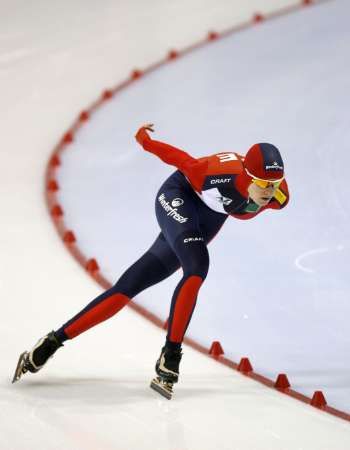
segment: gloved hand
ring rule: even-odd
[[[141,127],[140,127],[135,136],[135,138],[140,145],[142,146],[145,139],[149,138],[147,131],[154,132],[153,124],[146,124]]]

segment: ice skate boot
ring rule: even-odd
[[[153,379],[150,386],[153,389],[169,400],[172,398],[173,390],[173,384],[177,383],[179,375],[179,366],[182,356],[181,350],[172,350],[164,346],[162,349],[161,354],[158,360],[157,360],[155,369],[158,376]]]
[[[39,371],[53,355],[59,347],[63,346],[53,331],[48,334],[39,340],[32,350],[23,352],[20,356],[17,365],[12,382],[13,383],[19,380],[23,374],[27,372],[35,373]]]

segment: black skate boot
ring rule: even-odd
[[[164,346],[162,349],[161,354],[159,358],[156,363],[155,369],[158,376],[152,380],[150,387],[155,390],[159,393],[165,397],[170,400],[172,396],[173,391],[172,389],[174,384],[178,382],[179,372],[179,366],[182,356],[182,350],[172,350]]]
[[[13,383],[19,380],[23,374],[27,372],[35,373],[39,371],[53,355],[59,347],[64,346],[58,339],[53,330],[48,334],[39,340],[32,350],[23,352],[20,356],[18,362],[14,376],[12,382]]]

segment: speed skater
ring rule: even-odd
[[[130,266],[113,286],[93,300],[83,309],[59,328],[42,337],[32,349],[21,353],[13,380],[17,381],[23,373],[39,371],[65,341],[75,338],[89,329],[113,316],[128,304],[130,300],[144,290],[164,280],[181,268],[184,274],[172,294],[166,339],[155,367],[157,376],[150,385],[167,398],[171,398],[173,385],[179,379],[179,367],[182,355],[182,343],[193,314],[200,289],[208,273],[209,263],[208,244],[217,234],[228,217],[244,220],[251,219],[268,209],[280,210],[289,203],[289,193],[284,171],[284,164],[278,148],[269,143],[259,143],[252,146],[244,156],[231,151],[195,158],[182,150],[151,138],[150,133],[154,131],[153,124],[146,124],[137,131],[135,138],[143,149],[157,156],[164,162],[177,168],[161,186],[155,198],[155,211],[160,230],[159,234],[151,246],[134,264]]]

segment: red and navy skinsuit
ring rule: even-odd
[[[149,250],[127,270],[113,287],[99,296],[59,329],[55,332],[62,341],[74,337],[115,314],[140,292],[168,277],[181,267],[183,271],[183,276],[173,293],[168,323],[167,346],[176,349],[180,347],[194,310],[199,290],[208,272],[209,260],[207,245],[217,233],[229,216],[245,220],[250,219],[268,209],[281,209],[288,203],[289,197],[287,184],[284,179],[274,197],[265,207],[259,207],[249,198],[247,189],[251,181],[243,166],[244,157],[232,152],[224,152],[197,159],[183,151],[164,143],[151,139],[145,128],[141,128],[136,135],[137,140],[145,150],[155,154],[166,163],[179,168],[163,184],[157,194],[155,203],[156,215],[161,231]]]

